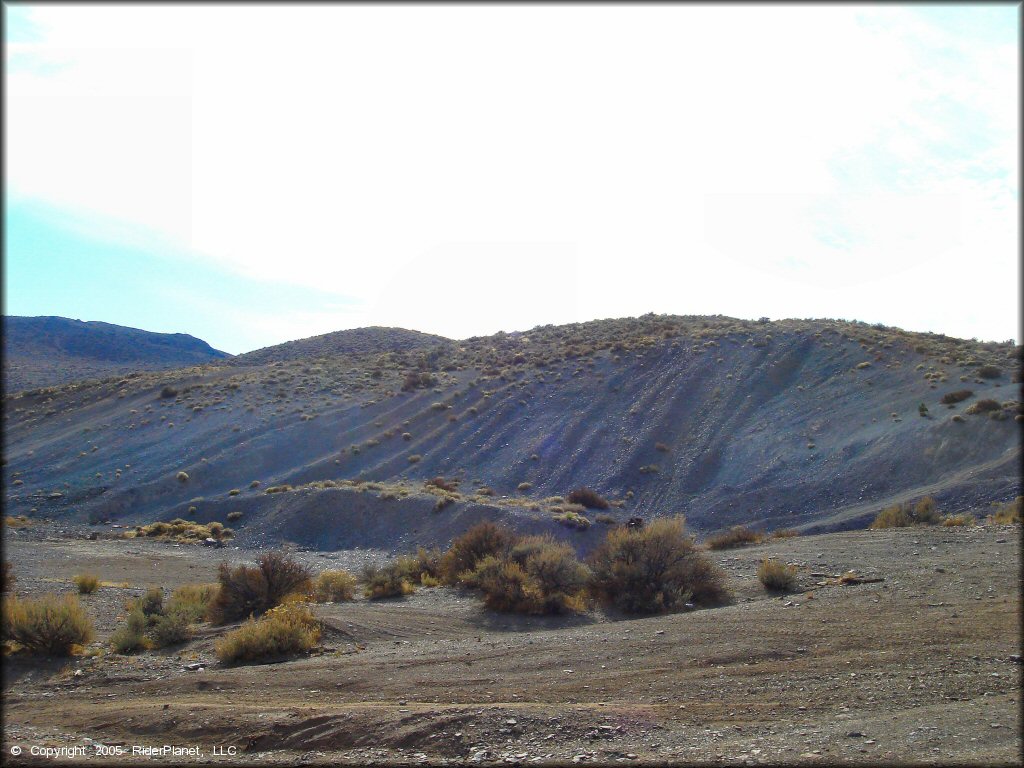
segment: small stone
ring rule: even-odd
[[[845,735],[849,738],[859,738],[864,736],[863,732],[857,731],[850,731]]]

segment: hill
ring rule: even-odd
[[[397,352],[406,352],[450,345],[451,341],[442,337],[404,329],[374,326],[334,332],[263,348],[235,357],[235,365],[256,365],[278,362],[333,357],[344,355],[359,356]]]
[[[135,371],[173,368],[227,358],[228,354],[214,349],[207,343],[190,335],[157,333],[96,321],[86,322],[60,317],[34,317],[4,316],[3,321],[4,353],[4,388],[7,393],[85,379],[119,375]]]
[[[944,512],[971,509],[1020,494],[1020,348],[835,320],[740,321],[733,318],[647,315],[454,341],[390,329],[332,334],[270,351],[171,371],[74,384],[6,398],[7,484],[10,513],[133,524],[184,516],[205,523],[239,511],[238,543],[264,544],[284,539],[324,547],[366,546],[387,548],[444,542],[473,519],[501,517],[519,527],[570,530],[584,548],[597,531],[580,531],[598,512],[569,507],[561,497],[582,484],[607,497],[611,519],[684,512],[698,533],[746,522],[762,528],[836,529],[864,526],[882,505],[932,494]],[[438,475],[459,486],[454,492],[423,484]],[[359,341],[330,348],[329,337]],[[969,392],[955,403],[942,402],[958,391]]]

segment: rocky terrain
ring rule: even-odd
[[[845,532],[792,538],[710,555],[726,572],[735,600],[727,607],[640,618],[595,609],[577,617],[516,617],[486,612],[473,595],[449,588],[422,589],[407,598],[316,606],[326,627],[319,646],[306,657],[275,664],[224,666],[212,654],[214,640],[237,625],[202,628],[194,641],[169,650],[46,661],[10,656],[4,666],[4,754],[16,745],[25,750],[15,765],[53,762],[28,756],[28,747],[83,747],[74,763],[137,763],[150,760],[110,752],[142,745],[199,746],[200,758],[153,758],[157,763],[332,764],[721,764],[1020,764],[1021,607],[1019,525]],[[4,555],[12,562],[20,596],[74,590],[69,579],[85,569],[103,577],[105,585],[82,600],[97,625],[97,652],[123,617],[124,601],[155,585],[167,591],[181,583],[213,580],[219,560],[250,561],[255,553],[141,540],[85,539],[86,530],[42,524],[9,530]],[[781,597],[767,594],[755,577],[756,565],[770,555],[798,567],[798,591]],[[295,555],[315,570],[357,565],[388,553],[364,549],[332,552],[300,551]],[[864,581],[842,586],[835,577],[852,570]],[[213,757],[214,747],[236,753]]]

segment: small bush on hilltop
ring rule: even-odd
[[[688,601],[708,605],[721,604],[728,599],[723,574],[695,547],[692,538],[685,536],[685,520],[681,516],[670,519],[657,519],[640,528],[621,527],[610,530],[602,543],[590,557],[592,571],[591,590],[597,598],[630,613],[650,613],[666,611],[681,607]]]
[[[502,554],[514,543],[514,535],[506,527],[490,522],[482,522],[471,528],[452,542],[447,552],[442,556],[439,566],[439,574],[442,582],[449,585],[458,583],[460,575],[465,572],[474,570],[479,562],[488,556],[497,556]]]
[[[316,601],[320,603],[330,603],[354,600],[356,581],[355,576],[347,571],[338,569],[324,571],[317,575],[313,583],[313,593]]]
[[[90,642],[94,635],[92,623],[76,597],[67,595],[61,597],[53,594],[46,594],[38,598],[20,599],[14,596],[3,601],[3,633],[5,638],[12,641],[31,653],[52,656],[67,656],[72,654],[78,646],[82,646]]]
[[[215,646],[216,657],[224,664],[271,659],[305,652],[314,647],[320,638],[320,624],[307,606],[300,603],[289,603],[271,609],[260,619],[250,619],[237,629],[224,636]]]
[[[758,578],[768,591],[785,592],[790,591],[796,584],[796,568],[774,559],[766,558],[760,564],[757,571]]]
[[[567,502],[575,504],[580,504],[587,508],[594,509],[607,510],[610,506],[609,502],[603,497],[595,491],[586,487],[581,487],[568,494],[565,498]]]
[[[220,565],[218,574],[219,588],[210,608],[210,617],[216,623],[225,623],[253,615],[257,616],[281,604],[285,597],[292,594],[308,594],[312,586],[309,570],[281,552],[269,552],[260,557],[256,567],[241,565],[231,569],[225,562]]]
[[[733,526],[729,531],[709,537],[705,543],[710,550],[722,550],[760,543],[764,539],[763,535],[741,525]]]

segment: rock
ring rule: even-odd
[[[203,669],[204,665],[200,663],[190,663],[192,664],[185,665],[185,669],[191,671],[198,671]]]
[[[859,738],[864,736],[863,732],[857,731],[851,731],[846,734],[846,737],[851,738]]]

